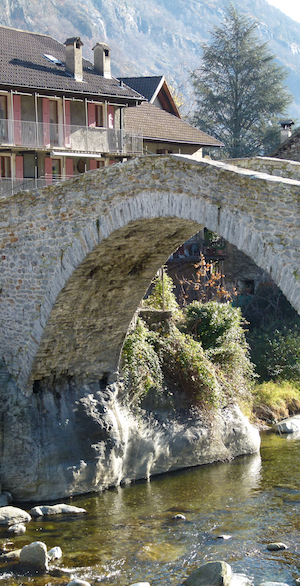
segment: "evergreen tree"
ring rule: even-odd
[[[266,44],[260,44],[256,32],[257,24],[248,17],[239,13],[231,3],[228,9],[222,26],[215,28],[212,34],[212,43],[203,45],[203,58],[201,67],[193,72],[192,78],[197,104],[192,123],[220,140],[226,147],[219,152],[222,158],[229,157],[233,158],[246,156],[267,154],[280,143],[278,119],[283,116],[286,108],[292,101],[292,97],[284,85],[286,71],[276,63],[275,58],[268,50]]]

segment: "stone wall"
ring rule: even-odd
[[[258,172],[255,166],[268,165],[269,174],[273,167],[272,161],[250,160],[250,170],[218,162],[207,161],[197,162],[182,156],[148,156],[90,173],[30,194],[25,192],[1,201],[0,241],[1,307],[1,357],[22,391],[29,394],[38,388],[42,379],[56,380],[61,376],[75,376],[87,381],[114,380],[118,366],[119,356],[129,323],[155,272],[178,246],[204,226],[218,233],[254,260],[257,265],[268,272],[296,309],[300,311],[300,268],[299,207],[300,185],[298,180]],[[287,162],[276,160],[275,167],[286,174]],[[296,178],[299,167],[296,163],[290,172]]]

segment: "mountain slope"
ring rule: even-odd
[[[222,22],[227,4],[227,0],[142,0],[42,0],[0,0],[2,7],[0,18],[0,24],[48,34],[63,42],[70,36],[80,35],[84,43],[84,56],[92,60],[91,49],[96,41],[103,40],[109,44],[112,50],[113,74],[117,76],[165,74],[169,81],[176,87],[185,83],[189,71],[199,66],[201,55],[201,43],[209,41],[211,29]],[[263,0],[243,0],[243,7],[237,6],[239,10],[257,19],[260,24],[258,30],[262,41],[268,41],[271,51],[277,56],[280,63],[287,68],[289,75],[287,83],[295,97],[295,102],[290,111],[291,115],[300,116],[300,25]]]

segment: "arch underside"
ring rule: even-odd
[[[64,377],[75,377],[90,381],[103,380],[110,382],[115,379],[122,345],[130,322],[155,273],[175,249],[204,226],[216,232],[254,260],[257,265],[269,273],[296,310],[300,311],[300,273],[299,204],[300,182],[294,179],[274,177],[266,173],[273,161],[255,161],[255,165],[264,166],[264,173],[254,172],[218,162],[194,162],[183,157],[143,157],[124,164],[88,174],[30,198],[25,194],[15,201],[16,224],[26,228],[23,238],[5,249],[6,293],[3,297],[11,325],[2,347],[2,357],[23,391],[30,394],[35,380],[36,389],[39,381]],[[28,259],[26,279],[30,285],[30,301],[25,315],[22,288],[16,282],[17,295],[10,283],[9,260],[25,251]],[[12,317],[10,302],[17,306],[19,332]],[[46,234],[48,250],[43,255],[43,240]],[[5,210],[9,222],[11,208],[8,202]],[[287,171],[294,176],[298,171],[294,167]],[[3,228],[4,243],[9,239]]]
[[[155,218],[134,221],[115,232],[90,252],[80,266],[76,269],[59,295],[53,308],[45,329],[33,366],[30,379],[37,391],[40,379],[50,379],[52,383],[62,377],[74,377],[88,381],[100,380],[112,383],[116,378],[121,349],[131,320],[152,279],[159,267],[163,265],[174,250],[204,226],[193,221],[174,218]]]

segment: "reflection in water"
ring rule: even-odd
[[[57,565],[74,570],[72,575],[88,580],[126,586],[139,581],[149,581],[152,586],[178,586],[196,568],[208,561],[221,559],[230,563],[235,574],[244,575],[253,584],[269,581],[285,582],[291,586],[298,575],[298,546],[300,523],[298,512],[300,497],[299,440],[288,441],[286,437],[263,433],[261,454],[239,458],[231,462],[205,466],[157,477],[148,482],[142,482],[106,491],[102,494],[75,498],[71,502],[87,509],[89,514],[81,517],[40,519],[30,522],[26,535],[14,538],[16,548],[38,539],[46,542],[48,548],[58,545],[63,549],[63,558]],[[269,552],[265,546],[271,541],[282,541],[288,545],[287,551]],[[23,584],[23,578],[8,578],[3,567],[2,585]],[[50,579],[34,577],[34,582],[39,586],[44,586]],[[184,514],[186,520],[173,520],[176,513]],[[231,539],[222,539],[219,535],[229,535]]]

